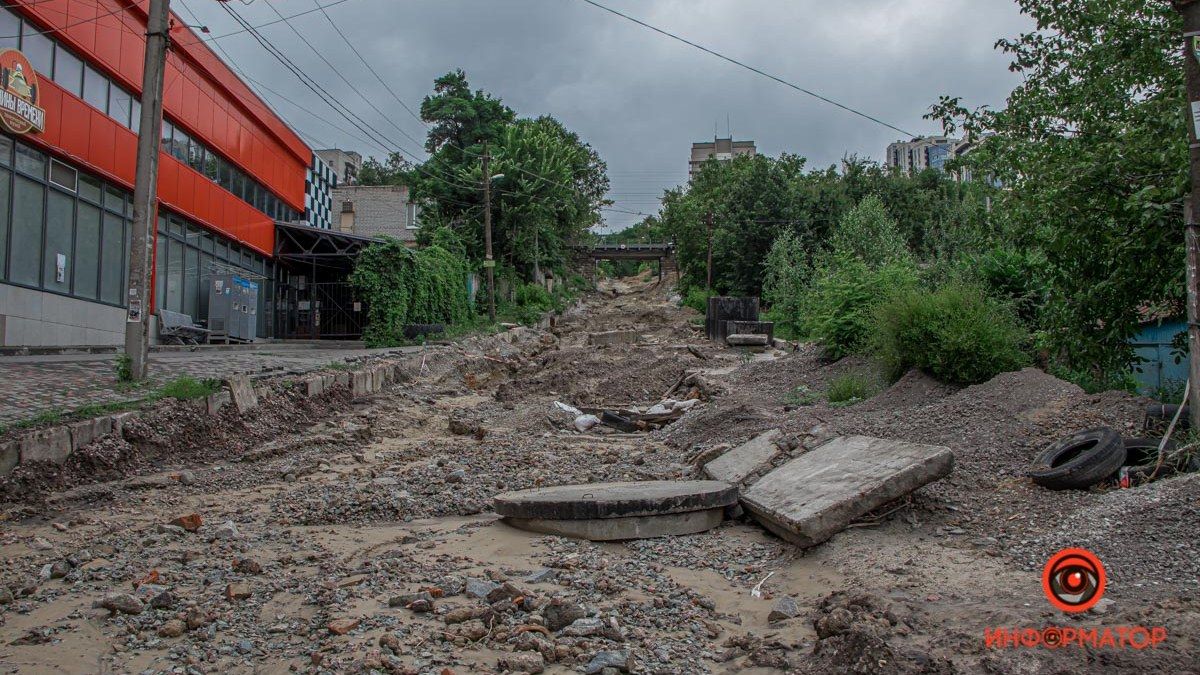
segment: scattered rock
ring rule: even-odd
[[[467,596],[479,599],[483,599],[488,597],[490,593],[500,587],[496,583],[484,580],[470,579],[465,584],[464,592]]]
[[[233,566],[233,570],[245,574],[258,575],[262,573],[263,569],[261,564],[254,560],[246,558],[235,560]]]
[[[157,633],[160,637],[167,638],[175,638],[181,636],[186,630],[186,625],[184,621],[177,619],[172,619],[167,621],[159,627]]]
[[[799,615],[800,609],[794,598],[787,596],[782,596],[774,605],[768,617],[768,622],[773,623],[783,621],[794,618]]]
[[[587,615],[586,609],[581,605],[556,598],[540,610],[546,622],[546,626],[552,631],[558,631]]]
[[[144,610],[144,605],[141,600],[128,593],[114,593],[106,596],[100,600],[96,601],[93,606],[109,610],[113,614],[121,613],[134,615],[139,614]]]
[[[203,525],[203,520],[201,516],[196,513],[181,516],[169,522],[169,524],[179,527],[188,532],[195,532]]]
[[[243,583],[231,583],[226,585],[225,593],[225,597],[230,600],[242,600],[251,597],[252,592],[249,586]]]
[[[225,521],[224,523],[214,530],[212,535],[214,539],[223,540],[230,540],[240,538],[240,534],[235,524],[231,521]]]
[[[501,656],[497,663],[498,669],[516,673],[526,673],[535,674],[544,672],[545,660],[539,652],[517,652]]]
[[[326,627],[331,634],[338,635],[344,635],[360,625],[360,619],[352,619],[344,618],[342,619],[336,619],[329,622]]]
[[[588,663],[585,669],[586,675],[593,675],[610,668],[614,669],[620,672],[631,672],[633,668],[633,660],[630,652],[626,650],[604,651],[596,653]]]

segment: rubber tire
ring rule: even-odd
[[[1136,486],[1151,482],[1151,475],[1154,481],[1177,473],[1177,467],[1164,463],[1159,469],[1157,474],[1154,473],[1157,465],[1157,449],[1162,439],[1154,438],[1126,438],[1123,442],[1126,452],[1126,459],[1123,465],[1128,467],[1131,485]],[[1177,444],[1169,439],[1164,450],[1168,454],[1177,448]]]
[[[1126,456],[1123,442],[1118,432],[1106,427],[1099,427],[1080,431],[1057,441],[1039,455],[1032,468],[1027,474],[1036,484],[1053,490],[1076,489],[1086,489],[1113,476],[1124,463]]]

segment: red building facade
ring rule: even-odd
[[[0,49],[19,49],[36,72],[38,104],[45,112],[44,130],[0,138],[0,298],[0,344],[116,344],[123,327],[123,302],[138,128],[148,0],[10,0],[0,12]],[[158,180],[159,219],[155,253],[154,305],[203,319],[208,300],[202,278],[211,271],[243,272],[254,278],[270,280],[276,223],[303,220],[306,174],[313,151],[280,119],[177,17],[173,19],[164,83],[164,120]],[[36,336],[36,331],[58,332],[57,336]],[[78,301],[99,306],[76,308]]]

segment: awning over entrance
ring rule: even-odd
[[[372,238],[308,226],[276,222],[275,256],[278,260],[319,266],[325,269],[333,268],[349,271],[353,266],[354,261],[363,248],[378,241]]]

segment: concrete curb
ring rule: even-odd
[[[104,437],[114,434],[124,436],[128,423],[140,417],[140,411],[129,411],[90,419],[78,420],[31,431],[0,443],[0,476],[8,475],[23,462],[39,461],[62,464],[77,450]],[[291,383],[307,398],[316,398],[340,387],[349,389],[353,398],[358,399],[381,392],[391,385],[404,379],[399,362],[386,361],[353,370],[334,373],[315,373],[281,380],[284,384]],[[250,412],[271,395],[270,387],[254,386],[246,376],[235,376],[225,380],[223,389],[202,399],[183,402],[195,406],[202,414],[220,415],[231,405],[238,415]]]

